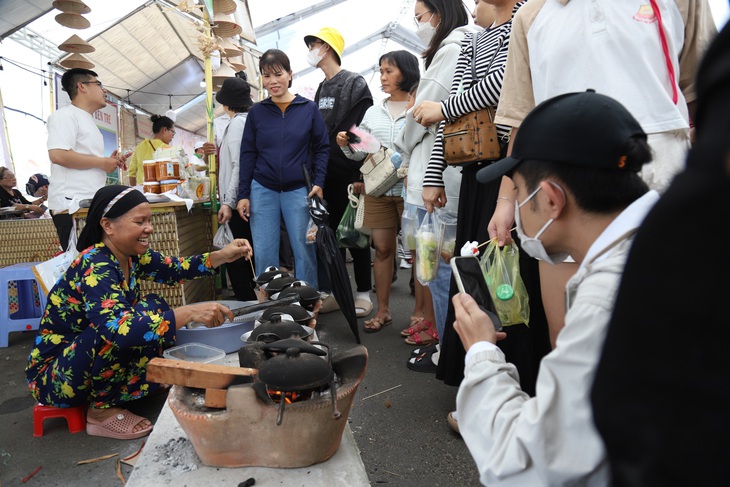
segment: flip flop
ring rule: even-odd
[[[382,328],[391,324],[393,319],[389,318],[385,320],[377,316],[373,318],[364,322],[363,327],[364,332],[369,333],[374,333],[379,332]],[[377,328],[370,328],[366,325],[377,325]]]
[[[86,432],[90,435],[124,440],[140,438],[149,434],[153,430],[153,425],[138,431],[134,433],[134,427],[146,418],[136,415],[127,410],[124,410],[119,413],[111,416],[105,420],[98,422],[92,419],[87,416]]]
[[[373,308],[372,302],[366,300],[361,298],[357,298],[354,302],[356,310],[356,316],[359,318],[368,316],[372,312]]]

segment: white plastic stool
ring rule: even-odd
[[[29,262],[0,268],[0,347],[7,347],[9,334],[15,331],[26,331],[38,329],[40,321],[46,306],[46,298],[31,268],[39,262]],[[14,286],[17,290],[17,302],[11,299],[9,289]],[[37,290],[38,300],[37,304],[34,295],[34,285]]]

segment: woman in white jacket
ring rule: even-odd
[[[468,24],[470,15],[460,0],[418,0],[414,7],[414,20],[418,26],[417,34],[428,47],[422,54],[426,68],[418,87],[415,103],[416,107],[425,100],[440,101],[448,97],[461,48],[460,44],[465,35],[480,30]],[[422,196],[423,180],[435,139],[437,126],[423,127],[410,115],[395,142],[395,147],[403,159],[402,167],[407,167],[406,193],[405,204],[419,207],[419,222],[425,213]],[[414,279],[416,302],[409,326],[414,336],[424,340],[428,339],[427,330],[438,330],[440,337],[446,314],[451,267],[442,264],[435,280],[427,288]],[[449,209],[456,213],[461,176],[459,169],[450,168],[444,174]],[[433,372],[433,365],[429,357],[425,368]],[[435,301],[429,288],[436,292]],[[410,336],[406,328],[403,336]]]
[[[244,238],[251,242],[253,241],[249,222],[244,221],[236,210],[239,181],[240,150],[244,128],[248,111],[252,105],[250,94],[250,86],[246,80],[238,77],[232,77],[225,80],[216,95],[216,101],[222,105],[230,120],[219,145],[219,178],[218,183],[220,203],[218,214],[219,225],[228,223],[234,238]],[[254,275],[250,264],[242,258],[225,265],[233,288],[236,300],[245,301],[257,299],[252,286]]]

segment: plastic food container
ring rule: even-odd
[[[207,328],[203,326],[195,326],[191,328],[183,327],[177,330],[176,344],[179,345],[193,343],[198,343],[208,345],[222,350],[226,353],[237,352],[242,345],[240,338],[242,334],[253,329],[255,320],[263,314],[262,310],[246,315],[236,317],[232,323],[228,322],[216,328]],[[256,301],[221,300],[216,302],[233,309],[258,303]]]
[[[164,193],[170,191],[174,191],[178,195],[178,190],[179,180],[175,179],[168,179],[160,181],[160,193]]]
[[[156,164],[155,160],[144,160],[143,163],[144,178],[144,182],[157,182],[156,168]]]
[[[164,182],[164,180],[173,179],[179,179],[180,175],[179,163],[177,159],[165,158],[155,159],[156,169],[156,179],[161,182]]]
[[[145,181],[143,185],[143,189],[144,193],[149,193],[160,194],[161,192],[161,186],[160,182],[154,181]]]
[[[200,343],[193,342],[173,347],[166,350],[163,353],[164,358],[170,359],[181,360],[204,363],[210,363],[224,358],[226,354],[224,350]]]

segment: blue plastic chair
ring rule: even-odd
[[[9,333],[16,331],[28,331],[38,329],[41,318],[45,309],[47,297],[43,293],[31,268],[39,262],[32,262],[18,264],[0,268],[0,347],[8,347]]]

